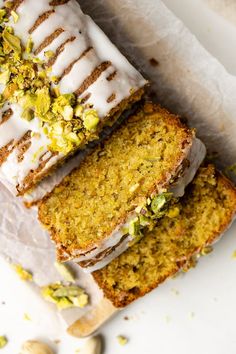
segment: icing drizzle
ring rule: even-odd
[[[51,68],[50,76],[59,77],[59,89],[62,94],[75,92],[82,87],[85,80],[89,78],[96,68],[104,62],[112,63],[105,70],[100,70],[95,80],[91,80],[92,84],[87,85],[85,89],[79,96],[84,99],[89,98],[89,102],[98,113],[101,120],[108,115],[111,110],[134,91],[143,86],[146,82],[142,77],[123,56],[91,19],[91,18],[83,14],[76,0],[71,0],[62,5],[50,6],[51,0],[23,0],[16,10],[19,18],[15,24],[11,17],[8,25],[14,28],[15,35],[21,38],[24,46],[31,37],[34,44],[33,50],[37,59],[46,60],[44,52],[51,51],[57,54]],[[43,156],[48,156],[48,162],[42,167],[45,170],[62,158],[63,154],[53,155],[48,151],[49,140],[41,130],[37,117],[28,122],[20,118],[22,113],[21,108],[16,103],[8,106],[12,112],[10,118],[1,123],[3,109],[2,108],[0,123],[0,149],[12,143],[14,147],[2,165],[0,171],[0,178],[8,181],[16,194],[16,187],[22,187],[26,176],[33,170],[38,168]],[[31,132],[30,147],[25,151],[22,160],[18,160],[17,144],[27,132]],[[114,73],[114,77],[108,81],[108,77]],[[0,0],[0,7],[3,7],[4,2]]]

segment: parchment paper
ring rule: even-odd
[[[198,134],[206,144],[210,151],[217,151],[219,155],[216,162],[223,165],[236,163],[236,120],[235,116],[236,108],[236,77],[230,75],[221,64],[204,49],[197,40],[185,27],[163,4],[160,0],[151,1],[135,0],[81,0],[81,5],[85,12],[89,13],[113,40],[116,44],[144,74],[152,83],[152,90],[156,92],[158,100],[168,108],[188,118],[189,124],[197,128]],[[37,285],[43,285],[60,279],[53,265],[54,259],[54,248],[46,232],[42,230],[37,220],[37,210],[28,210],[23,206],[22,201],[13,197],[4,186],[0,184],[0,233],[1,237],[0,254],[12,262],[21,264],[32,271]],[[85,274],[76,266],[78,274],[78,283],[86,288],[90,295],[92,306],[103,296],[90,276]],[[81,157],[77,157],[40,186],[38,191],[43,192],[47,188],[60,180],[62,176],[78,163]],[[87,310],[70,310],[61,312],[62,317],[69,325]],[[157,62],[154,67],[150,62],[153,57]]]

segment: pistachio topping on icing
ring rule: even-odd
[[[59,89],[58,82],[59,78],[54,76],[50,76],[51,68],[46,66],[44,62],[33,55],[34,44],[30,36],[24,48],[22,44],[20,38],[15,35],[12,27],[7,26],[8,19],[6,9],[0,9],[0,61],[1,65],[0,74],[0,84],[4,85],[3,91],[0,97],[0,108],[6,103],[16,103],[20,105],[22,109],[22,115],[18,118],[30,121],[37,119],[45,134],[51,142],[48,147],[52,151],[67,154],[84,144],[88,140],[96,138],[96,129],[100,120],[97,111],[88,103],[84,103],[74,94],[61,94]],[[15,11],[10,11],[14,22],[18,22],[19,16]],[[45,56],[48,60],[54,56],[54,51],[45,51]]]
[[[73,307],[78,307],[82,308],[84,307],[88,304],[89,300],[88,296],[83,289],[77,286],[73,285],[66,286],[59,282],[58,283],[50,284],[46,286],[41,289],[42,297],[43,295],[44,299],[55,304],[59,310],[65,309]]]

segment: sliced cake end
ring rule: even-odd
[[[206,246],[211,244],[216,241],[229,226],[233,220],[236,212],[236,190],[229,180],[215,170],[213,166],[209,166],[200,168],[196,177],[188,188],[184,196],[179,201],[169,214],[160,220],[156,228],[150,232],[146,232],[142,240],[130,248],[104,268],[93,273],[93,277],[104,292],[105,296],[117,307],[123,307],[154,289],[165,280],[179,271],[190,261],[194,255],[200,253]]]

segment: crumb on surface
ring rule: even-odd
[[[232,258],[235,259],[236,259],[236,250],[234,250],[232,254]]]
[[[176,295],[179,295],[179,290],[178,290],[174,288],[172,288],[171,291],[173,293]]]
[[[166,323],[170,323],[171,321],[171,317],[168,315],[166,315],[165,318]]]
[[[32,273],[27,270],[26,270],[19,264],[13,264],[13,266],[12,266],[15,271],[21,280],[26,281],[31,281],[33,280],[33,276]]]
[[[0,336],[0,349],[2,349],[7,345],[8,341],[6,337],[7,336]]]
[[[125,321],[129,320],[129,317],[128,316],[124,316],[124,320],[127,320]]]
[[[59,339],[55,339],[54,342],[56,344],[60,344],[61,340]]]
[[[128,339],[124,336],[122,335],[118,335],[117,338],[119,344],[123,346],[127,344],[128,343]]]
[[[149,58],[149,64],[150,62],[151,66],[156,67],[160,64],[159,61],[158,62],[155,58],[151,58],[150,60]]]
[[[192,310],[191,313],[190,311],[188,315],[189,319],[193,319],[195,316],[195,314]]]
[[[24,313],[23,318],[23,319],[27,321],[31,321],[31,318],[28,313]]]

